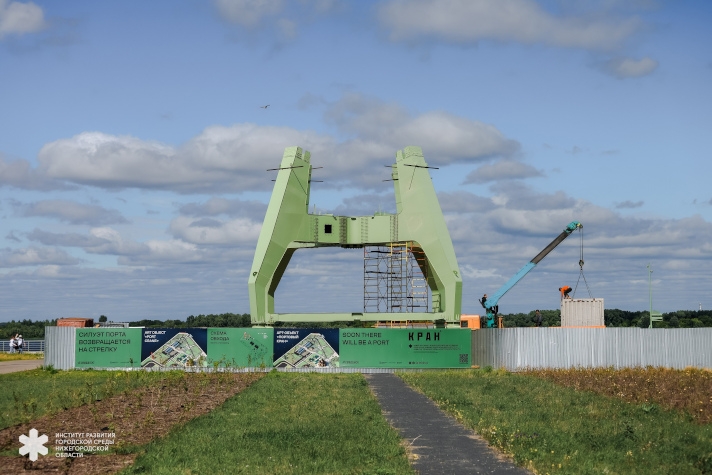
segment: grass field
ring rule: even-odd
[[[380,407],[360,374],[314,374],[273,372],[207,415],[194,420],[170,433],[167,437],[149,444],[133,466],[122,473],[143,473],[162,474],[185,473],[334,474],[413,474],[398,436],[381,415]]]
[[[111,371],[94,371],[90,370],[62,371],[38,369],[0,375],[0,430],[15,424],[33,420],[43,415],[56,412],[68,408],[76,407],[105,398],[126,390],[146,385],[160,378],[170,377],[171,373],[162,373]],[[176,375],[182,374],[176,371]]]
[[[687,413],[698,423],[712,423],[712,371],[692,368],[677,370],[663,368],[649,367],[647,368],[629,368],[617,370],[610,368],[600,368],[557,370],[535,370],[527,373],[552,381],[557,384],[585,391],[591,391],[599,394],[616,397],[636,404],[657,405],[669,409],[677,410]]]
[[[689,474],[712,473],[712,425],[695,423],[692,416],[681,411],[666,410],[655,404],[633,404],[620,399],[560,386],[540,377],[510,373],[503,371],[472,370],[468,371],[436,371],[400,374],[403,379],[436,401],[440,406],[467,426],[477,431],[495,447],[513,456],[516,462],[539,473],[586,474]]]
[[[158,398],[136,391],[125,393],[155,407],[152,426],[160,426],[162,437],[150,443],[127,444],[121,451],[139,455],[134,465],[123,473],[337,473],[412,474],[403,445],[396,432],[387,423],[361,374],[270,373],[208,414],[172,427],[158,422],[163,402],[178,398],[176,391],[197,395],[199,401],[208,400],[196,389],[228,375],[202,375],[196,388],[182,390],[186,374],[179,372],[60,371],[34,370],[0,376],[0,429],[70,407],[97,407],[124,390],[152,385],[159,394]],[[440,406],[520,464],[540,474],[712,474],[712,426],[707,419],[706,401],[712,396],[710,372],[695,370],[575,370],[518,374],[487,370],[432,371],[399,374],[404,380],[438,402]],[[143,423],[144,416],[129,416]],[[119,440],[128,437],[119,431]]]

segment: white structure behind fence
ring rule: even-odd
[[[472,344],[472,365],[502,367],[512,371],[543,368],[608,367],[618,368],[655,366],[682,369],[686,367],[712,368],[712,328],[678,329],[596,328],[529,328],[486,329],[473,331]]]

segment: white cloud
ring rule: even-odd
[[[45,191],[59,189],[67,189],[69,187],[48,177],[40,171],[32,167],[27,160],[7,160],[0,154],[0,186],[8,186],[18,188],[33,190],[43,190]]]
[[[630,58],[614,58],[602,64],[601,69],[606,73],[621,79],[645,76],[650,74],[656,70],[658,66],[658,62],[648,57],[644,57],[643,59],[637,60]]]
[[[90,254],[118,256],[118,265],[135,266],[160,266],[184,263],[196,263],[221,262],[232,253],[223,251],[211,253],[193,243],[178,239],[160,240],[151,240],[144,242],[138,242],[122,236],[120,232],[112,228],[106,227],[98,227],[90,230],[88,235],[73,233],[52,233],[36,229],[27,235],[29,240],[52,246],[77,247]],[[210,241],[200,244],[215,244]],[[232,242],[233,247],[241,244]],[[254,237],[254,230],[250,236]],[[234,232],[232,228],[227,229]]]
[[[139,255],[147,255],[149,251],[148,245],[125,239],[121,236],[120,232],[112,228],[106,227],[92,228],[88,234],[95,239],[83,246],[84,251],[95,254],[104,254],[124,256]]]
[[[341,2],[334,0],[302,0],[298,1],[280,0],[212,0],[218,13],[224,20],[251,33],[263,31],[274,33],[278,41],[272,46],[279,49],[284,43],[294,40],[304,25],[323,15],[333,11]]]
[[[4,249],[0,250],[0,267],[17,267],[28,266],[51,265],[76,265],[82,261],[71,256],[61,249],[29,247],[20,249]]]
[[[636,18],[618,19],[599,14],[558,16],[548,12],[533,0],[391,0],[379,8],[378,16],[382,24],[389,29],[391,40],[398,41],[416,39],[420,37],[430,37],[456,43],[472,43],[482,40],[511,41],[529,44],[539,43],[556,46],[601,50],[611,49],[619,45],[639,28],[641,22]]]
[[[127,136],[117,136],[96,132],[85,132],[68,139],[61,139],[46,145],[39,152],[40,169],[48,176],[60,180],[112,189],[129,188],[170,189],[184,193],[222,190],[243,191],[249,189],[267,189],[269,180],[264,163],[278,163],[285,147],[295,144],[311,145],[320,140],[312,134],[296,132],[292,129],[266,126],[262,127],[251,124],[240,124],[230,127],[215,126],[205,129],[202,133],[180,148]]]
[[[380,194],[373,193],[365,194],[361,194],[345,198],[336,207],[324,210],[317,208],[317,212],[329,212],[337,215],[354,216],[360,216],[371,215],[376,211],[392,213],[396,213],[396,205],[393,191],[389,190],[388,192]]]
[[[438,193],[438,198],[441,208],[444,213],[461,213],[484,212],[492,210],[495,206],[491,198],[482,197],[469,192],[461,191],[456,191],[452,192],[442,192]]]
[[[493,198],[493,202],[500,204],[508,209],[525,210],[549,210],[572,209],[577,206],[577,201],[560,190],[553,193],[544,193],[534,191],[527,186],[519,182],[511,182],[509,183],[497,183],[490,188],[497,194]]]
[[[189,203],[180,206],[179,210],[182,215],[197,217],[226,215],[232,217],[247,217],[252,219],[261,221],[265,214],[268,205],[260,201],[252,200],[247,201],[236,199],[228,199],[220,197],[212,197],[204,203]]]
[[[31,33],[39,31],[45,27],[44,15],[42,9],[32,2],[23,3],[14,1],[0,0],[0,39],[4,36],[11,34],[20,34]]]
[[[129,265],[155,265],[159,263],[180,263],[201,262],[205,261],[201,251],[193,244],[177,240],[161,241],[163,240],[152,240],[145,243],[149,250],[149,254],[141,256],[122,256],[118,259],[120,264]]]
[[[71,224],[87,224],[95,226],[99,225],[127,223],[128,221],[116,210],[110,210],[97,205],[87,205],[65,200],[46,200],[27,204],[15,204],[16,210],[23,216],[37,216],[52,217]]]
[[[248,219],[241,218],[225,222],[215,220],[197,219],[181,216],[171,220],[170,230],[173,235],[185,242],[203,245],[238,245],[242,243],[256,244],[261,228],[261,222],[255,222]]]
[[[642,207],[644,203],[643,201],[638,201],[634,202],[629,200],[622,202],[616,204],[615,207],[616,209],[637,208]]]
[[[484,183],[493,181],[519,179],[543,176],[543,173],[530,165],[521,162],[510,160],[504,160],[491,164],[486,164],[479,167],[475,170],[467,175],[464,183]]]
[[[312,153],[312,163],[325,167],[319,173],[329,187],[347,184],[370,187],[382,184],[383,172],[374,168],[392,160],[397,150],[409,145],[421,145],[428,163],[438,166],[459,162],[476,162],[495,156],[510,155],[518,150],[519,144],[506,138],[493,126],[440,111],[413,114],[395,105],[351,93],[329,107],[326,116],[342,135],[356,137],[339,142],[330,136],[292,128],[246,124],[207,127],[203,132],[180,147],[123,136],[116,136],[98,132],[85,132],[68,139],[61,139],[45,145],[38,154],[39,171],[49,178],[111,189],[130,188],[167,189],[183,193],[210,193],[230,191],[267,190],[271,187],[270,175],[264,171],[278,164],[285,147],[299,145]]]
[[[221,16],[232,23],[247,27],[253,27],[259,24],[264,18],[280,14],[284,7],[284,0],[215,0],[214,2]]]

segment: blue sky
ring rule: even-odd
[[[421,145],[436,187],[463,274],[463,312],[479,313],[478,297],[496,290],[574,219],[584,224],[585,277],[593,296],[605,299],[605,308],[648,309],[648,263],[652,263],[653,306],[660,311],[711,308],[712,198],[709,138],[712,127],[712,4],[703,1],[433,0],[351,2],[332,0],[115,1],[33,2],[0,0],[0,266],[0,320],[108,315],[112,320],[184,318],[197,313],[248,312],[247,277],[272,184],[267,168],[278,166],[284,147],[298,145],[310,151],[322,182],[314,185],[311,201],[318,211],[362,216],[395,209],[384,166],[392,162],[396,151],[408,145]],[[362,310],[362,253],[352,250],[322,249],[297,252],[277,293],[277,312]],[[559,287],[579,280],[579,234],[567,239],[499,303],[505,313],[557,308]],[[576,296],[590,296],[581,279]]]

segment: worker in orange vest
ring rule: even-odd
[[[573,290],[568,286],[566,285],[558,289],[561,293],[561,299],[570,298],[569,293]]]

